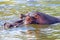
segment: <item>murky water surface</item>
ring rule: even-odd
[[[21,1],[20,0],[16,0],[16,1],[9,1],[9,0],[7,2],[6,1],[3,2],[3,1],[0,2],[0,40],[60,40],[60,23],[57,23],[52,25],[37,25],[37,24],[23,25],[17,28],[7,29],[7,30],[3,29],[3,25],[5,22],[10,22],[10,23],[15,22],[16,20],[19,20],[19,16],[18,16],[21,13],[25,14],[25,13],[30,12],[30,11],[37,10],[38,9],[40,11],[50,15],[57,16],[59,17],[60,16],[60,3],[59,4],[57,4],[58,3],[58,1],[56,2],[56,1],[54,3],[56,3],[56,4],[52,4],[52,3],[48,4],[49,1],[48,2],[45,1],[45,2],[44,1],[38,1],[38,2],[34,1],[34,3],[31,3],[29,1],[26,1],[26,0],[21,0]],[[15,2],[15,3],[11,3],[11,2]],[[23,2],[23,1],[25,1]],[[19,2],[20,1],[20,2]],[[31,1],[32,2],[32,1]]]

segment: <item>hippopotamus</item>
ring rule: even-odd
[[[59,19],[55,17],[51,16],[50,15],[39,12],[29,12],[31,13],[27,13],[24,21],[25,24],[38,24],[45,25],[49,25],[57,23],[60,23],[60,19]]]
[[[59,19],[55,17],[51,16],[50,15],[39,12],[30,12],[28,13],[24,15],[25,14],[20,14],[20,16],[19,16],[21,20],[19,20],[11,24],[10,23],[6,23],[4,24],[4,28],[10,28],[16,26],[17,27],[21,25],[22,24],[36,24],[45,25],[49,25],[57,23],[60,23],[60,19]]]

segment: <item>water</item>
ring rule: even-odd
[[[23,13],[24,14],[31,11],[39,9],[40,12],[43,12],[49,14],[49,15],[53,15],[53,16],[60,16],[60,11],[59,10],[60,10],[60,4],[44,4],[44,2],[42,2],[41,4],[38,3],[38,4],[36,3],[36,4],[33,4],[31,5],[29,3],[26,3],[26,1],[25,0],[23,0],[24,1],[24,3],[20,1],[20,3],[19,2],[16,2],[17,0],[13,2],[16,2],[16,3],[13,4],[2,3],[2,4],[0,4],[0,40],[60,40],[60,23],[57,23],[49,26],[49,25],[37,25],[37,24],[23,25],[17,28],[7,29],[7,30],[3,29],[3,25],[5,22],[9,22],[12,23],[12,22],[15,22],[16,20],[19,20],[19,16],[18,16],[20,13]],[[2,0],[1,2],[3,2]],[[20,3],[22,3],[20,4]],[[19,0],[18,0],[19,1]],[[46,1],[45,1],[46,2]],[[43,3],[43,4],[42,3]],[[28,4],[28,5],[27,5]],[[33,6],[32,6],[33,5]],[[58,14],[57,14],[58,13]]]
[[[0,31],[0,40],[50,40],[51,39],[52,40],[60,39],[60,36],[59,35],[60,35],[60,29],[59,28],[60,28],[60,26],[58,26],[59,24],[51,25],[51,26],[47,27],[48,25],[44,25],[43,27],[42,25],[35,25],[35,24],[31,24],[31,25],[25,25],[24,27],[12,28],[12,29],[4,30],[4,29]],[[41,28],[40,26],[42,26]],[[58,26],[58,27],[57,27]]]

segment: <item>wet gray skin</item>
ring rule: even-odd
[[[30,24],[45,24],[50,25],[51,24],[60,23],[60,19],[57,18],[43,13],[39,12],[30,12],[25,15],[28,16],[29,16],[32,21],[31,20]],[[37,20],[43,20],[43,22],[42,22]],[[39,16],[39,18],[35,18],[38,16]],[[27,20],[26,24],[28,22]],[[29,19],[29,18],[28,17],[28,19]],[[25,18],[25,20],[26,20],[26,19]]]
[[[15,22],[12,24],[7,25],[8,23],[5,24],[4,27],[7,26],[7,28],[10,28],[16,26],[17,27],[21,25],[22,24],[38,24],[45,25],[49,25],[53,24],[58,23],[60,22],[60,19],[56,18],[46,14],[39,12],[32,12],[28,13],[26,15],[20,14],[20,19],[22,19]],[[40,16],[39,17],[39,18],[36,17]],[[41,21],[42,19],[42,23]]]

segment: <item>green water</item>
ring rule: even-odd
[[[60,1],[59,0],[55,1],[57,0],[53,1],[54,0],[49,1],[45,0],[46,1],[42,0],[39,1],[39,0],[33,2],[29,2],[25,0],[20,0],[22,1],[18,0],[16,1],[12,0],[8,1],[10,0],[6,1],[0,1],[0,40],[60,40],[60,23],[58,23],[51,25],[38,25],[34,24],[28,25],[24,25],[24,26],[20,28],[16,28],[5,30],[3,28],[3,24],[6,22],[13,22],[17,20],[19,20],[19,14],[22,14],[20,13],[25,14],[32,11],[37,11],[41,12],[54,16],[60,17]],[[17,1],[18,1],[18,2],[17,3]],[[32,4],[32,5],[31,6],[31,4]]]

